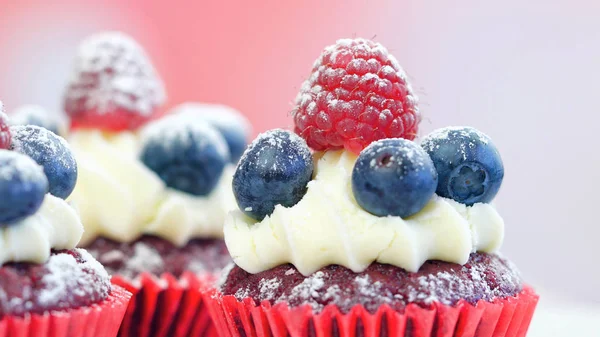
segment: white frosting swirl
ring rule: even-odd
[[[22,220],[7,227],[0,227],[0,265],[9,262],[19,262],[42,263],[46,262],[50,256],[51,249],[71,249],[75,248],[83,233],[83,226],[76,212],[68,203],[61,199],[47,194],[39,210],[34,214]]]
[[[226,212],[235,207],[235,202],[231,189],[233,166],[226,167],[216,188],[207,196],[193,196],[167,188],[159,176],[145,166],[138,158],[141,143],[138,135],[131,132],[123,132],[112,134],[102,132],[98,130],[76,130],[71,133],[70,142],[78,164],[79,178],[74,191],[70,198],[78,208],[86,230],[81,242],[82,247],[90,243],[95,237],[102,236],[123,242],[133,241],[144,233],[157,235],[180,246],[185,244],[193,237],[222,237],[222,226]]]
[[[289,208],[278,205],[272,214],[258,223],[238,211],[231,212],[225,222],[224,231],[226,244],[236,264],[250,273],[257,273],[285,263],[292,263],[303,275],[308,275],[327,265],[335,264],[342,265],[356,272],[361,272],[374,262],[391,264],[415,273],[426,260],[440,260],[464,265],[468,260],[470,253],[475,251],[494,252],[502,245],[504,231],[504,221],[490,204],[478,204],[468,207],[451,200],[436,196],[418,213],[406,219],[394,216],[380,217],[370,214],[359,206],[354,199],[351,186],[351,177],[356,155],[346,151],[330,151],[318,156],[315,168],[315,178],[308,185],[307,193],[299,203]]]

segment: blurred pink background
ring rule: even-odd
[[[0,96],[9,111],[22,103],[38,103],[58,113],[63,88],[75,48],[82,38],[101,29],[121,30],[132,35],[146,47],[166,83],[169,96],[168,106],[190,100],[225,103],[239,109],[251,119],[257,131],[291,125],[290,106],[301,83],[308,75],[312,65],[322,48],[339,38],[359,36],[375,39],[389,48],[407,71],[420,97],[423,115],[422,134],[446,125],[474,125],[493,137],[502,153],[507,171],[504,185],[496,203],[506,222],[506,237],[503,251],[519,266],[526,278],[540,288],[549,289],[564,298],[600,303],[600,271],[598,267],[600,227],[598,212],[600,184],[597,126],[600,122],[600,80],[600,21],[597,17],[600,3],[588,1],[530,1],[508,0],[494,3],[469,0],[458,2],[433,1],[267,1],[241,2],[198,1],[184,5],[173,1],[97,2],[63,1],[59,4],[49,4],[45,1],[0,1]]]

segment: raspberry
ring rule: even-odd
[[[165,96],[164,88],[149,59],[140,45],[129,36],[116,32],[108,32],[91,36],[82,43],[76,57],[73,71],[66,93],[64,103],[66,113],[71,117],[73,127],[95,128],[112,131],[132,130],[137,128],[152,118],[157,106],[163,103]]]
[[[406,75],[394,57],[388,53],[387,49],[378,43],[364,39],[341,39],[336,44],[326,48],[314,65],[310,78],[304,82],[296,100],[292,113],[295,124],[295,132],[301,135],[312,149],[319,151],[344,148],[355,153],[359,152],[372,142],[384,138],[404,138],[412,140],[416,135],[420,118],[417,101]]]
[[[9,125],[8,118],[4,111],[3,103],[0,100],[0,149],[8,149],[10,148],[11,140],[11,134],[9,129]]]

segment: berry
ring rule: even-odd
[[[56,115],[50,114],[42,107],[37,105],[23,105],[12,113],[10,121],[10,125],[36,125],[47,129],[58,135],[60,134],[61,124],[60,120]]]
[[[145,165],[157,174],[169,187],[192,195],[203,196],[210,194],[217,184],[229,159],[229,152],[225,141],[218,131],[209,125],[176,115],[171,115],[151,123],[143,132],[143,147],[141,153],[141,159]]]
[[[41,167],[34,161],[28,157],[18,153],[5,150],[0,150],[0,227],[9,225],[19,221],[35,213],[40,207],[43,201],[48,188],[48,181]]]
[[[437,188],[437,194],[444,197],[449,198],[469,206],[475,203],[486,203],[491,201],[497,193],[503,180],[504,172],[502,160],[497,149],[488,136],[471,127],[449,127],[436,130],[424,138],[421,145],[430,156],[435,166],[439,176],[439,180]]]
[[[76,128],[94,128],[111,131],[133,130],[152,119],[157,106],[163,103],[165,97],[164,88],[143,48],[129,36],[118,32],[107,32],[91,36],[82,42],[76,57],[73,71],[67,89],[64,102],[66,112],[71,118],[71,127]]]
[[[10,147],[11,139],[11,134],[9,128],[9,120],[7,116],[4,112],[3,104],[0,100],[0,149],[7,149]]]
[[[247,215],[257,220],[261,220],[274,211],[276,205],[281,205],[285,207],[291,207],[300,201],[306,192],[308,183],[311,179],[314,167],[311,153],[305,142],[298,136],[288,131],[280,129],[274,129],[259,135],[246,150],[241,158],[233,178],[233,191],[240,209]]]
[[[250,136],[252,130],[249,122],[241,113],[234,109],[225,105],[197,103],[190,102],[179,105],[172,110],[172,114],[182,114],[189,115],[196,119],[205,121],[218,129],[226,141],[229,148],[231,157],[230,159],[232,163],[237,163],[247,146],[247,141]]]
[[[420,116],[417,104],[417,99],[405,74],[395,58],[381,44],[365,39],[343,39],[325,49],[314,65],[310,78],[303,83],[292,111],[295,124],[295,132],[301,135],[312,149],[319,151],[344,148],[357,154],[369,144],[374,141],[385,138],[399,138],[414,139],[417,133]]]
[[[29,125],[25,126],[11,126],[12,140],[11,149],[15,151],[26,155],[32,158],[38,164],[42,166],[49,183],[49,193],[59,198],[66,199],[71,193],[75,187],[78,173],[77,168],[77,164],[68,144],[63,138],[48,130],[38,126]]]
[[[433,197],[437,184],[438,177],[433,164],[426,152],[412,141],[401,139],[385,139],[374,142],[361,152],[355,164],[352,174],[352,188],[354,196],[358,204],[367,211],[378,216],[399,216],[403,218],[408,217],[420,211]]]

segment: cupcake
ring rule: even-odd
[[[226,106],[185,102],[163,115],[156,111],[165,98],[163,85],[142,48],[133,39],[120,33],[103,33],[90,37],[81,44],[65,98],[65,111],[72,121],[69,138],[80,170],[80,178],[71,199],[79,210],[85,229],[81,242],[114,276],[112,281],[134,293],[119,336],[196,336],[213,331],[211,322],[202,302],[200,288],[215,277],[231,260],[223,240],[222,227],[226,213],[236,206],[230,186],[235,163],[243,151],[249,131],[248,122],[236,111]]]
[[[120,287],[112,285],[107,271],[85,249],[75,248],[83,233],[83,227],[77,213],[64,199],[71,191],[77,176],[77,168],[65,141],[47,130],[36,126],[14,126],[8,129],[6,116],[0,112],[0,336],[65,336],[73,337],[82,336],[116,336],[131,295]]]
[[[303,85],[293,110],[296,134],[283,130],[272,130],[261,135],[250,145],[237,166],[232,185],[239,209],[231,212],[224,225],[225,240],[234,262],[221,277],[217,287],[205,293],[210,312],[222,336],[507,336],[524,336],[531,320],[538,297],[523,281],[515,266],[498,252],[504,237],[504,222],[491,203],[502,183],[504,168],[498,151],[489,137],[472,127],[453,127],[436,130],[418,143],[414,141],[420,119],[416,97],[395,58],[382,45],[363,39],[339,40],[325,50],[314,66],[312,75]]]

